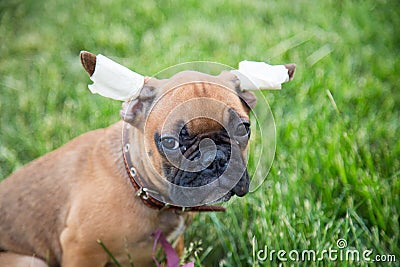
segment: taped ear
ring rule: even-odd
[[[145,77],[135,72],[134,72],[102,55],[97,55],[85,51],[81,51],[80,56],[81,62],[84,68],[88,73],[91,79],[94,83],[88,86],[92,93],[97,93],[108,98],[125,101],[122,105],[122,109],[120,111],[120,115],[123,120],[137,127],[141,127],[144,122],[153,101],[156,95],[155,87],[158,85],[158,79]]]
[[[81,62],[83,66],[88,73],[91,79],[94,83],[88,86],[91,92],[95,94],[96,93],[108,98],[125,101],[134,98],[138,96],[144,84],[145,77],[135,72],[134,72],[123,66],[100,54],[97,56],[91,53],[85,51],[81,51],[80,56]]]
[[[241,61],[237,70],[230,71],[239,78],[240,82],[240,88],[243,90],[276,90],[281,89],[281,84],[292,80],[294,76],[296,66],[295,64],[277,65],[270,65],[264,62]]]
[[[257,100],[255,95],[250,91],[261,90],[277,90],[281,89],[281,84],[292,80],[294,76],[296,66],[295,64],[275,65],[276,66],[270,65],[264,62],[244,61],[239,63],[238,70],[232,70],[231,73],[235,75],[240,83],[236,86],[236,90],[241,98],[251,110],[255,107]]]

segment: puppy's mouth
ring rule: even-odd
[[[240,149],[237,144],[233,144],[226,134],[219,132],[207,137],[213,140],[213,146],[199,149],[199,142],[205,138],[204,135],[191,145],[186,151],[182,151],[184,158],[188,160],[183,162],[178,168],[173,166],[164,166],[165,175],[169,182],[179,186],[188,188],[201,187],[212,183],[218,193],[212,192],[215,196],[209,204],[213,204],[228,201],[234,195],[241,197],[248,193],[249,189],[249,178],[245,163],[242,158]],[[202,168],[194,168],[190,165],[195,161]]]

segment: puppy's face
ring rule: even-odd
[[[238,82],[235,76],[229,73],[223,73],[217,77],[195,72],[181,72],[167,80],[150,79],[146,84],[138,100],[125,108],[121,113],[132,113],[145,112],[144,123],[136,124],[136,127],[143,129],[146,153],[152,167],[165,179],[172,184],[184,188],[202,188],[207,185],[220,188],[212,201],[227,201],[232,195],[244,196],[249,190],[249,178],[246,168],[246,151],[250,136],[250,124],[249,115],[250,107],[255,100],[254,96],[250,93],[242,94],[238,88]],[[182,194],[171,189],[170,193]]]

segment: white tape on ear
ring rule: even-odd
[[[289,81],[288,69],[283,65],[270,65],[264,62],[260,62],[248,61],[240,61],[238,70],[232,70],[231,72],[237,76],[241,83],[241,90],[274,90],[281,89],[281,84]]]
[[[90,78],[94,83],[88,86],[91,92],[99,94],[105,97],[123,101],[138,97],[144,84],[144,76],[132,71],[125,67],[100,54],[96,56],[96,64],[94,73]]]

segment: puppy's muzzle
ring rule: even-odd
[[[235,148],[231,142],[223,142],[213,146],[195,150],[195,151],[189,154],[185,152],[184,157],[191,162],[196,162],[202,165],[201,170],[191,171],[191,168],[185,165],[181,165],[178,171],[170,181],[177,185],[185,187],[200,187],[211,183],[220,178],[219,184],[229,189],[221,201],[225,201],[235,194],[241,197],[247,193],[249,189],[249,179],[245,163],[242,158],[238,147]],[[236,151],[236,153],[232,153],[232,151]]]

